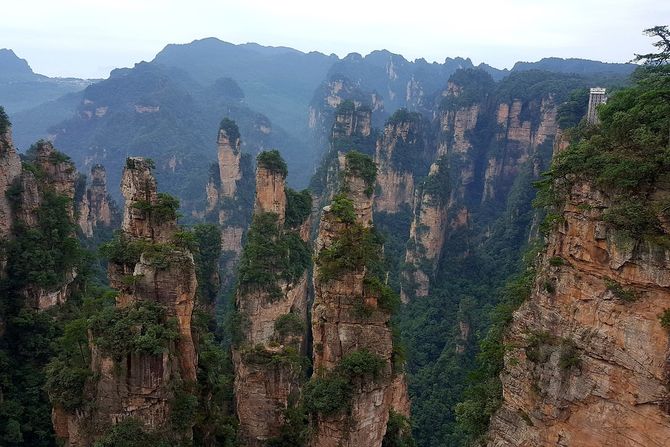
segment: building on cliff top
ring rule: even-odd
[[[607,102],[606,89],[599,87],[595,87],[590,89],[589,101],[587,115],[587,120],[588,124],[594,125],[599,124],[599,119],[597,113],[597,106]]]

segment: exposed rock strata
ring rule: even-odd
[[[78,205],[78,224],[83,234],[87,237],[92,238],[95,228],[110,228],[113,224],[115,209],[110,197],[107,192],[106,177],[106,173],[103,165],[94,165],[91,170],[89,183]]]
[[[236,295],[236,309],[245,321],[241,343],[233,349],[235,406],[240,425],[240,438],[246,447],[263,447],[268,439],[278,436],[285,422],[284,415],[291,399],[297,399],[304,374],[303,367],[298,361],[306,351],[306,331],[308,287],[307,270],[295,281],[278,280],[278,297],[265,290],[250,288],[240,288]],[[283,226],[286,212],[285,173],[259,163],[256,174],[255,215],[271,213],[276,215],[280,234],[290,230]],[[281,334],[276,323],[290,314],[303,323],[303,333]]]
[[[409,412],[406,384],[403,375],[394,373],[392,365],[393,341],[389,324],[390,313],[378,306],[378,297],[364,285],[365,268],[348,271],[326,281],[320,278],[320,269],[317,265],[314,274],[315,297],[312,310],[313,362],[316,374],[326,374],[336,368],[344,357],[356,351],[366,351],[378,357],[384,363],[377,379],[365,378],[355,379],[350,408],[347,414],[324,415],[318,414],[310,443],[311,447],[340,446],[381,446],[391,408],[407,416]],[[364,179],[351,174],[344,159],[346,194],[353,201],[356,224],[366,228],[372,225],[372,199],[367,195]],[[316,246],[317,252],[330,247],[346,230],[348,224],[339,220],[333,213],[330,207],[326,207],[320,223]],[[369,311],[365,317],[361,317],[360,310],[362,305]]]
[[[191,332],[191,321],[197,285],[195,267],[191,253],[184,249],[165,244],[173,241],[177,226],[174,217],[156,216],[153,210],[159,202],[155,181],[148,161],[141,158],[129,158],[124,170],[121,188],[125,201],[122,235],[128,243],[141,243],[162,250],[160,260],[147,248],[136,262],[126,263],[110,260],[108,270],[110,285],[120,291],[115,302],[118,309],[125,308],[139,302],[157,303],[164,309],[166,318],[175,320],[179,337],[164,352],[156,354],[144,352],[129,352],[120,362],[96,345],[93,333],[88,337],[91,353],[91,367],[95,380],[90,384],[91,400],[97,404],[74,414],[67,413],[61,408],[54,409],[53,418],[58,436],[72,447],[88,446],[112,426],[129,417],[139,419],[147,429],[164,430],[170,426],[176,385],[194,383],[196,379],[197,357]],[[190,428],[178,435],[187,439],[191,437]]]
[[[598,445],[625,446],[664,446],[670,437],[670,425],[668,385],[668,333],[660,324],[659,317],[670,305],[670,253],[661,247],[631,240],[606,225],[601,216],[610,205],[607,195],[584,182],[573,187],[563,213],[564,221],[551,233],[531,297],[516,313],[506,344],[512,348],[505,354],[505,369],[502,375],[504,404],[491,421],[488,446],[560,446],[582,447]],[[622,292],[635,298],[631,301],[622,300]],[[575,360],[566,366],[566,359]]]
[[[74,204],[75,186],[78,176],[74,165],[70,159],[54,149],[50,142],[40,141],[33,148],[30,155],[29,167],[22,169],[20,175],[13,181],[18,183],[18,195],[15,199],[14,222],[29,228],[36,228],[39,223],[39,210],[43,203],[47,194],[53,194],[67,199],[67,211],[70,219],[74,222]],[[66,272],[64,279],[56,286],[48,289],[31,284],[24,288],[23,293],[29,305],[36,309],[43,310],[58,304],[66,302],[71,293],[71,287],[77,275],[76,270]],[[10,169],[15,169],[15,160],[9,164]],[[7,151],[10,157],[11,151]]]
[[[21,160],[13,144],[11,132],[11,126],[4,135],[0,135],[0,239],[7,238],[10,234],[13,219],[11,206],[6,194],[10,187],[21,173]]]
[[[277,214],[279,223],[283,224],[285,217],[286,204],[285,181],[285,175],[281,172],[277,172],[259,164],[256,175],[256,186],[255,213],[271,212]]]
[[[375,155],[375,161],[378,167],[378,173],[377,177],[378,191],[374,200],[375,212],[398,213],[403,206],[412,206],[415,192],[414,165],[421,165],[421,161],[426,157],[426,148],[421,121],[416,119],[397,122],[390,122],[385,126],[382,136],[377,140]],[[395,161],[398,159],[402,160],[402,162]]]
[[[233,135],[229,135],[225,129],[220,128],[217,142],[218,148],[218,161],[220,184],[220,196],[223,198],[233,198],[237,190],[237,182],[241,177],[240,160],[241,156],[240,145],[241,144],[239,136]]]

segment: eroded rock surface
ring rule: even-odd
[[[664,446],[670,438],[670,425],[668,385],[668,333],[661,325],[659,317],[670,305],[670,252],[662,247],[633,241],[606,225],[601,216],[610,205],[609,196],[585,183],[578,183],[572,189],[563,212],[564,221],[550,236],[531,298],[516,312],[506,344],[511,347],[505,356],[505,369],[502,375],[504,404],[491,421],[488,446]]]

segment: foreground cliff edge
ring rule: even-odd
[[[670,437],[669,353],[670,307],[670,164],[669,160],[670,70],[667,66],[639,69],[635,85],[616,93],[600,111],[601,124],[596,128],[581,125],[571,133],[571,146],[559,153],[540,190],[539,201],[548,208],[546,248],[538,260],[530,297],[515,313],[504,341],[506,349],[502,374],[502,407],[494,414],[485,440],[488,446],[597,446],[663,446]]]

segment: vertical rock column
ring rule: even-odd
[[[29,156],[28,169],[22,169],[21,174],[17,180],[19,195],[16,199],[15,220],[28,228],[36,228],[39,224],[39,210],[46,200],[48,195],[67,199],[66,205],[69,221],[74,223],[74,205],[75,185],[78,175],[72,161],[62,153],[55,150],[51,143],[46,141],[39,141],[31,150]],[[77,273],[74,269],[66,273],[62,281],[57,285],[47,288],[30,284],[25,288],[24,293],[28,303],[34,308],[42,310],[67,301],[71,291],[71,286],[76,277]]]
[[[243,197],[248,193],[246,186],[247,181],[243,181],[243,172],[240,134],[238,127],[234,121],[224,118],[220,125],[217,142],[218,151],[217,155],[218,163],[213,169],[211,176],[206,188],[207,198],[207,207],[206,212],[210,220],[218,222],[220,226],[223,257],[223,272],[234,272],[242,249],[242,238],[251,213],[251,208]],[[234,275],[225,273],[222,277],[222,286],[224,291],[233,284]]]
[[[264,446],[268,440],[279,435],[284,422],[284,413],[292,400],[297,401],[300,385],[304,376],[307,305],[307,269],[290,278],[286,277],[283,264],[293,262],[292,255],[283,248],[290,238],[302,245],[298,231],[284,227],[287,203],[285,189],[286,166],[276,151],[261,153],[258,158],[254,220],[249,231],[247,245],[242,255],[240,271],[239,288],[236,295],[236,308],[242,322],[239,328],[241,339],[233,351],[235,374],[234,389],[237,415],[240,423],[240,435],[243,445],[250,447]],[[251,275],[263,276],[270,274],[272,284],[264,284]],[[304,252],[308,256],[309,250],[305,247]]]
[[[313,359],[315,374],[311,383],[347,383],[349,402],[340,402],[346,397],[339,395],[330,397],[339,408],[329,411],[317,411],[313,416],[314,429],[310,445],[314,447],[331,446],[361,446],[380,447],[385,433],[390,409],[405,415],[409,412],[404,375],[393,371],[393,340],[390,325],[390,311],[386,308],[379,285],[374,287],[367,267],[354,261],[355,267],[333,268],[327,256],[336,247],[348,244],[349,236],[354,240],[359,236],[372,235],[372,203],[369,179],[365,179],[354,169],[350,155],[341,157],[344,175],[344,193],[337,196],[333,204],[324,209],[316,243],[318,256],[314,274],[315,297],[312,311]],[[374,366],[373,373],[355,377],[348,374],[347,366],[356,359],[368,359],[363,362]],[[315,396],[305,395],[306,406],[311,406],[309,399]],[[352,251],[358,249],[353,242]],[[350,211],[342,211],[350,205]],[[335,263],[343,259],[338,256]],[[348,252],[345,256],[356,255]]]
[[[190,439],[192,435],[188,422],[178,421],[187,427],[175,428],[172,414],[178,390],[186,390],[196,381],[197,357],[191,332],[191,321],[197,285],[195,267],[192,254],[175,240],[177,203],[167,196],[157,193],[155,180],[151,171],[151,162],[141,158],[129,158],[124,169],[121,186],[125,202],[121,236],[116,242],[118,251],[109,259],[108,272],[110,285],[118,291],[114,318],[109,324],[131,316],[128,312],[138,315],[155,315],[132,326],[133,336],[139,336],[151,325],[159,325],[152,331],[154,337],[160,337],[160,327],[177,332],[155,341],[165,345],[146,350],[140,345],[127,351],[108,341],[110,326],[92,327],[90,332],[91,368],[94,374],[90,398],[96,404],[88,410],[74,414],[64,414],[58,407],[54,412],[54,427],[68,427],[66,433],[62,428],[57,434],[68,441],[69,446],[89,446],[109,429],[126,418],[134,418],[140,421],[146,430],[158,430],[170,434],[173,439]]]
[[[105,169],[102,165],[96,164],[91,168],[90,177],[90,181],[78,205],[79,216],[78,217],[78,224],[83,234],[87,237],[92,237],[95,229],[99,227],[109,228],[113,225],[115,207],[113,205],[110,197],[107,192],[106,175]]]
[[[11,236],[11,226],[13,219],[13,214],[11,205],[6,195],[9,189],[14,183],[21,173],[21,160],[13,144],[10,123],[5,121],[4,132],[0,134],[0,240],[6,239]],[[0,250],[0,278],[4,278],[7,261],[5,253]],[[0,320],[0,332],[1,334],[3,322]]]

